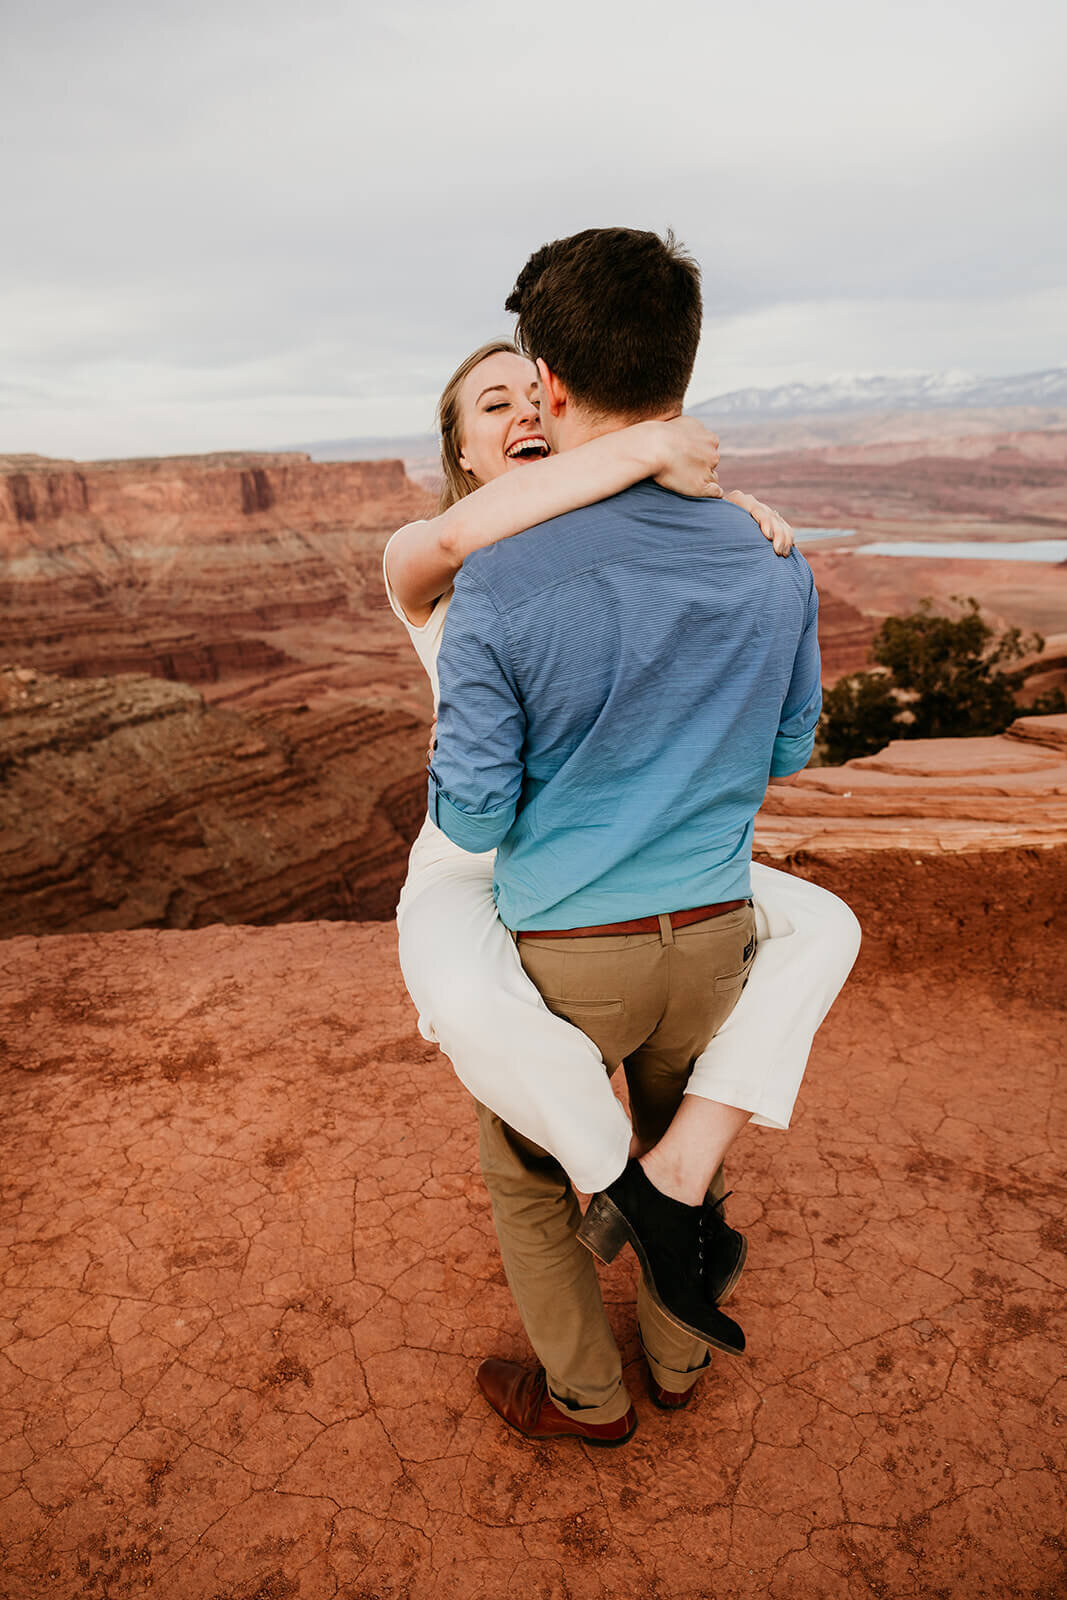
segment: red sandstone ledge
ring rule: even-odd
[[[634,1266],[622,1257],[602,1277],[641,1420],[633,1442],[617,1452],[531,1444],[509,1433],[480,1399],[472,1375],[483,1354],[526,1357],[525,1342],[501,1272],[477,1164],[472,1107],[444,1060],[419,1039],[398,974],[391,926],[331,924],[14,939],[0,945],[6,1211],[0,1356],[5,1441],[0,1475],[0,1591],[6,1600],[373,1600],[834,1600],[1054,1596],[1061,1564],[1063,1353],[1052,1341],[1064,1287],[1062,1104],[1054,1099],[1062,1036],[1046,920],[1016,932],[1031,994],[1021,999],[1014,971],[969,966],[968,951],[989,953],[981,920],[1003,915],[1002,853],[987,858],[981,903],[954,890],[972,925],[962,939],[909,905],[912,940],[889,958],[877,930],[819,1039],[791,1134],[749,1133],[732,1165],[731,1219],[750,1236],[749,1266],[732,1306],[750,1338],[745,1359],[718,1358],[692,1409],[667,1415],[649,1405],[632,1320]],[[972,857],[938,857],[919,878],[971,871]]]
[[[1067,843],[1067,715],[1020,718],[1001,736],[987,738],[895,741],[878,754],[833,767],[809,769],[771,788],[757,820],[756,847],[763,856],[783,857],[802,849],[826,853],[880,850],[931,852],[965,852],[1056,846]]]

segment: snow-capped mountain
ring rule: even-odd
[[[844,376],[819,384],[793,383],[765,389],[747,388],[723,394],[686,408],[691,415],[722,420],[769,421],[829,412],[925,410],[1030,406],[1067,407],[1067,366],[1039,372],[1002,377],[979,377],[959,372]]]

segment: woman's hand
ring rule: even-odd
[[[695,419],[685,416],[653,424],[660,432],[658,443],[662,469],[655,474],[655,481],[671,491],[692,497],[722,497],[723,492],[715,477],[720,455],[718,437]]]
[[[742,491],[730,491],[726,498],[751,515],[757,522],[764,536],[773,543],[776,554],[784,557],[789,555],[795,543],[792,526],[779,513],[753,496]]]

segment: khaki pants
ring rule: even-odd
[[[550,1009],[583,1030],[599,1046],[610,1075],[621,1062],[625,1070],[635,1130],[644,1142],[653,1143],[664,1133],[681,1101],[695,1058],[729,1015],[740,994],[756,948],[752,906],[746,907],[677,930],[662,916],[659,933],[519,941],[522,963]],[[630,1403],[622,1378],[621,1360],[604,1311],[593,1257],[575,1238],[581,1214],[571,1183],[556,1159],[511,1129],[479,1103],[480,1155],[508,1282],[534,1350],[545,1367],[551,1396],[592,1422],[609,1422],[624,1415]],[[709,1360],[707,1347],[667,1322],[641,1285],[638,1294],[638,1326],[654,1378],[669,1390],[685,1391]],[[710,1192],[722,1194],[721,1171]]]

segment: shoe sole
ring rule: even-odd
[[[660,1311],[673,1325],[725,1353],[740,1355],[743,1350],[684,1320],[664,1303],[656,1286],[647,1256],[639,1237],[625,1216],[608,1196],[600,1194],[593,1198],[578,1231],[578,1239],[604,1264],[611,1264],[624,1242],[629,1242],[641,1266],[649,1293]],[[747,1239],[740,1235],[741,1243],[739,1258],[727,1280],[716,1305],[721,1306],[733,1291],[742,1273],[747,1256]]]
[[[511,1421],[493,1405],[483,1391],[483,1397],[497,1416],[517,1435],[532,1443],[548,1443],[560,1440],[571,1440],[598,1448],[616,1448],[627,1443],[634,1436],[638,1425],[636,1421],[631,1429],[625,1434],[616,1439],[602,1439],[576,1433],[533,1434],[525,1431],[517,1424]]]
[[[671,1414],[679,1412],[687,1408],[689,1402],[688,1401],[683,1405],[669,1405],[659,1400],[649,1391],[648,1398],[655,1407],[664,1413]]]

